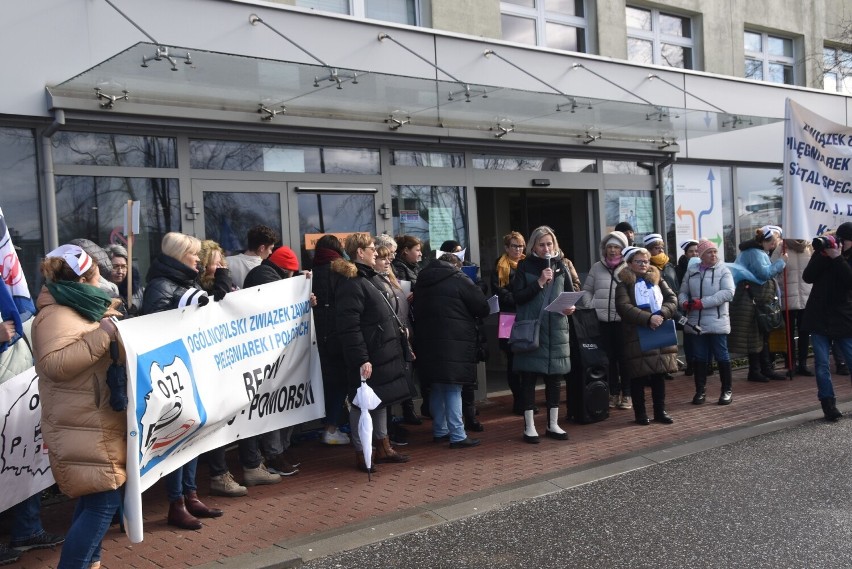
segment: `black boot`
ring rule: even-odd
[[[422,420],[417,415],[414,409],[414,403],[412,399],[408,399],[402,402],[403,416],[403,423],[411,425],[422,425]]]
[[[651,383],[653,407],[654,421],[665,424],[671,424],[674,422],[671,416],[665,410],[665,387],[664,376],[661,374],[656,374],[651,377]]]
[[[760,353],[759,357],[760,367],[760,371],[762,375],[771,380],[786,380],[788,376],[779,374],[774,371],[774,364],[768,345],[764,345],[764,349]]]
[[[684,375],[687,376],[692,376],[694,372],[694,360],[690,359],[691,360],[687,360],[686,366],[684,370]]]
[[[644,378],[634,378],[630,385],[632,404],[634,412],[635,422],[640,425],[650,425],[645,406],[645,383]]]
[[[836,407],[836,399],[833,397],[828,397],[830,398],[820,399],[821,403],[824,414],[826,420],[830,422],[835,422],[839,420],[843,415]]]
[[[480,432],[484,431],[484,427],[477,419],[477,411],[475,403],[475,387],[472,385],[464,385],[462,389],[462,410],[465,428],[470,431]]]
[[[719,361],[718,363],[720,380],[721,380],[721,393],[718,402],[719,405],[728,405],[732,403],[732,369],[730,361]]]
[[[704,403],[706,399],[705,391],[706,385],[706,363],[704,362],[695,361],[693,368],[694,372],[695,394],[691,403],[694,405],[700,405]]]
[[[749,369],[747,377],[748,381],[765,383],[769,382],[769,378],[765,377],[761,372],[760,359],[760,353],[749,353],[748,355]]]

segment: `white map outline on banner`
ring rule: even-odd
[[[0,406],[3,410],[3,422],[0,437],[2,444],[0,448],[0,482],[4,491],[0,494],[0,511],[4,511],[31,496],[51,486],[54,482],[46,449],[41,436],[41,407],[38,389],[38,375],[33,367],[0,384]]]
[[[117,325],[127,356],[128,384],[128,478],[125,495],[125,517],[128,536],[133,543],[143,540],[141,493],[165,475],[203,453],[240,439],[325,416],[322,380],[309,300],[311,281],[302,275],[288,279],[231,293],[218,302],[134,318]]]

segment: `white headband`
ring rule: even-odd
[[[71,268],[77,276],[81,276],[91,269],[93,263],[92,259],[81,247],[74,245],[67,244],[59,247],[46,254],[46,258],[62,258]]]
[[[680,248],[685,251],[690,247],[693,245],[697,245],[699,241],[693,240],[687,240],[681,243],[680,244]]]
[[[774,225],[766,225],[760,229],[763,234],[763,239],[768,241],[773,232],[777,232],[779,236],[782,235],[782,231],[781,227]]]
[[[656,242],[664,242],[662,235],[657,233],[651,233],[644,237],[643,241],[646,246]]]

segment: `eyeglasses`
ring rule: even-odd
[[[650,262],[647,260],[632,260],[631,262],[640,266],[649,265]]]
[[[524,249],[525,245],[510,244],[508,247],[512,249],[520,250]]]
[[[376,246],[374,245],[373,245],[366,247],[362,247],[362,249],[370,249],[375,250],[376,248]]]

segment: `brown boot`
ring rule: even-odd
[[[167,519],[167,524],[181,529],[194,530],[198,530],[202,528],[202,523],[187,510],[185,505],[184,498],[183,497],[170,503],[170,506]]]
[[[375,453],[372,461],[373,463],[369,469],[367,468],[363,453],[362,451],[355,451],[356,464],[356,468],[363,472],[372,473],[376,473],[375,460]]]
[[[185,505],[188,512],[198,518],[215,518],[223,515],[223,511],[219,509],[210,508],[201,502],[197,495],[197,491],[192,491],[185,494]]]
[[[410,456],[398,453],[392,448],[388,436],[379,441],[376,449],[375,462],[380,463],[405,463],[409,461]]]

